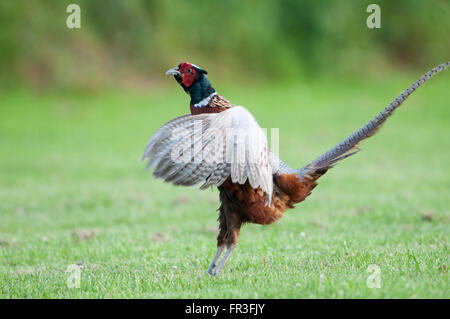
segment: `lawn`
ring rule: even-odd
[[[247,225],[242,228],[239,244],[222,274],[214,279],[205,272],[216,250],[218,191],[176,187],[153,178],[140,161],[146,142],[155,130],[170,119],[188,112],[188,97],[173,83],[165,87],[144,92],[109,92],[85,94],[65,93],[42,93],[17,90],[0,92],[0,298],[445,298],[449,298],[448,253],[450,190],[450,116],[449,97],[450,71],[437,76],[418,89],[374,137],[362,144],[362,152],[344,161],[325,175],[310,197],[272,226]],[[413,74],[367,80],[317,80],[308,83],[252,86],[244,89],[242,85],[213,85],[227,98],[248,108],[263,127],[280,129],[280,157],[293,167],[303,166],[365,123],[422,74]],[[66,271],[71,264],[81,265],[80,288],[69,288],[66,281],[73,273]],[[381,288],[368,288],[369,265],[378,265]]]

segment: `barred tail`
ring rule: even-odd
[[[450,62],[446,62],[432,69],[425,74],[400,95],[380,113],[369,122],[349,136],[340,143],[323,154],[315,160],[300,170],[298,175],[304,175],[314,173],[323,174],[337,162],[358,152],[359,150],[357,146],[363,140],[375,134],[381,126],[393,113],[417,88],[434,75],[446,69],[450,66]]]

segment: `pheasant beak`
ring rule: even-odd
[[[178,67],[174,67],[176,68],[169,69],[166,73],[166,75],[168,75],[181,76],[181,72],[180,72]]]

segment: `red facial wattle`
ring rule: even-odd
[[[186,87],[187,87],[191,86],[194,81],[195,77],[195,76],[197,72],[193,66],[188,63],[185,62],[180,65],[179,70],[181,72],[182,76],[182,84]]]

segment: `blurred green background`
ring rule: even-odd
[[[324,75],[367,77],[376,74],[386,75],[395,70],[415,69],[422,71],[446,60],[450,51],[450,4],[445,0],[428,2],[419,0],[380,1],[382,20],[380,29],[369,29],[366,25],[367,14],[366,7],[374,1],[324,1],[304,0],[216,1],[112,0],[106,1],[80,0],[75,2],[81,6],[82,29],[68,29],[65,24],[68,13],[64,10],[74,0],[48,1],[3,0],[0,4],[0,76],[6,85],[23,85],[40,88],[95,90],[104,88],[129,86],[150,89],[162,79],[163,71],[185,60],[199,65],[213,72],[215,80],[245,81],[299,80]]]
[[[150,298],[256,298],[449,298],[448,239],[450,232],[450,142],[449,71],[439,74],[417,90],[375,136],[362,144],[362,152],[346,160],[321,178],[312,195],[272,226],[249,225],[242,228],[239,245],[220,277],[212,279],[205,272],[216,250],[218,191],[171,186],[153,178],[140,160],[146,142],[160,125],[189,111],[188,96],[165,71],[186,60],[205,68],[215,89],[233,103],[246,106],[263,128],[280,128],[280,157],[292,167],[302,167],[360,127],[429,69],[450,59],[450,1],[377,1],[381,8],[381,29],[368,29],[366,8],[372,1],[302,1],[280,0],[236,1],[0,0],[0,298]],[[74,2],[81,6],[81,29],[66,28],[66,6]],[[78,290],[66,286],[70,264],[82,265],[81,286]],[[382,289],[370,289],[366,284],[371,263],[381,268]]]

